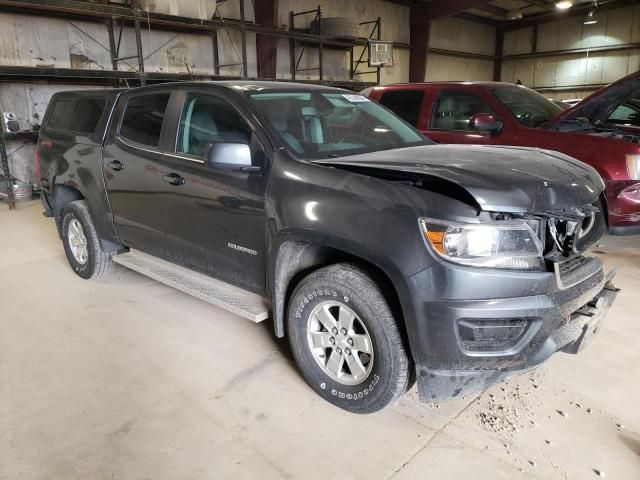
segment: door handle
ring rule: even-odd
[[[184,184],[185,183],[185,179],[176,173],[171,173],[163,176],[163,180],[168,183],[175,186],[180,186]]]
[[[113,170],[118,171],[123,170],[125,166],[120,161],[116,160],[115,160],[108,163],[107,162],[107,166]]]

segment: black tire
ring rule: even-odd
[[[108,252],[104,251],[101,245],[95,228],[85,202],[81,200],[77,200],[69,203],[64,208],[62,212],[61,230],[65,253],[69,263],[72,268],[77,275],[84,279],[94,279],[108,274],[112,272],[115,264],[112,259],[113,252]],[[81,262],[74,256],[70,242],[70,235],[69,228],[74,219],[81,224],[87,245],[86,251],[87,257],[85,262]]]
[[[341,263],[322,268],[305,277],[297,286],[292,294],[288,309],[288,331],[291,348],[302,374],[313,389],[324,399],[341,408],[354,413],[365,414],[380,410],[403,395],[411,383],[411,362],[396,321],[388,304],[378,285],[361,269],[353,265]],[[326,350],[326,356],[322,357],[323,348],[312,350],[308,334],[316,316],[310,320],[312,313],[321,309],[321,305],[339,312],[341,304],[357,315],[357,321],[367,329],[363,331],[370,336],[373,353],[371,357],[357,355],[362,359],[371,358],[372,364],[364,379],[350,379],[360,383],[347,385],[325,371],[333,354],[340,349],[334,344]],[[345,359],[338,370],[340,375],[349,375],[351,369],[346,364],[346,353],[341,352]],[[326,335],[332,333],[322,327],[319,334]],[[347,336],[340,337],[344,342],[352,340]],[[321,367],[322,358],[326,358],[326,367]]]

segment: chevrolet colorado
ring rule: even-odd
[[[465,395],[538,365],[556,351],[576,353],[595,335],[617,292],[599,259],[583,255],[605,232],[603,182],[593,168],[558,152],[515,147],[434,145],[411,126],[367,97],[335,88],[288,83],[236,81],[168,84],[130,89],[56,93],[51,100],[39,136],[37,154],[46,204],[51,208],[71,269],[88,280],[110,272],[116,262],[254,321],[272,318],[276,336],[287,338],[303,376],[320,396],[341,408],[362,414],[377,411],[400,397],[416,381],[423,401],[440,401]]]

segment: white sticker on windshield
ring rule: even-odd
[[[354,103],[363,102],[369,102],[370,100],[366,97],[361,95],[349,94],[343,94],[342,96],[347,100],[350,102]]]

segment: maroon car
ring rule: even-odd
[[[526,146],[562,152],[593,166],[601,174],[606,186],[609,232],[616,235],[640,234],[640,71],[605,87],[570,109],[565,111],[538,93],[525,87],[508,83],[492,82],[446,82],[390,85],[368,89],[362,92],[385,106],[416,127],[435,142]]]

